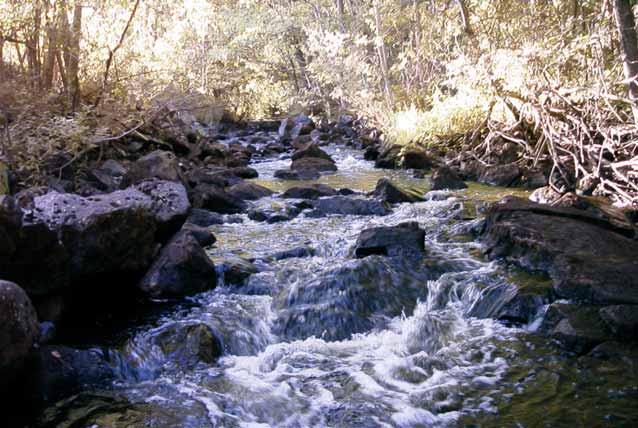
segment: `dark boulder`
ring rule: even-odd
[[[144,180],[154,178],[167,181],[171,181],[184,183],[186,182],[181,172],[177,158],[172,152],[157,150],[139,159],[131,165],[121,182],[121,189]]]
[[[380,155],[380,151],[378,146],[376,145],[371,145],[367,147],[366,148],[364,152],[364,159],[370,161],[376,161]]]
[[[151,297],[178,297],[193,294],[214,288],[216,283],[216,272],[214,264],[201,246],[192,234],[186,231],[181,231],[161,250],[159,257],[153,263],[151,267],[139,284],[139,288]]]
[[[297,150],[292,154],[292,161],[304,158],[319,158],[334,162],[330,155],[321,149],[320,149],[318,145],[313,143],[311,143],[303,146]]]
[[[416,149],[409,149],[404,151],[402,158],[401,166],[405,169],[415,169],[426,170],[432,168],[434,163],[430,156],[424,151]]]
[[[635,260],[638,249],[638,242],[624,235],[628,231],[620,229],[615,225],[588,212],[571,208],[553,207],[537,204],[514,197],[509,197],[493,205],[488,212],[482,236],[487,255],[492,258],[501,258],[527,269],[546,272],[552,278],[554,292],[558,297],[589,304],[609,305],[622,304],[638,304],[638,264]]]
[[[296,218],[302,210],[294,206],[284,205],[286,206],[272,206],[270,207],[253,209],[248,212],[248,218],[254,221],[260,222],[264,222],[272,224],[291,220]]]
[[[197,241],[202,247],[207,247],[212,245],[216,242],[216,238],[210,230],[206,227],[199,226],[195,224],[189,223],[185,223],[182,228],[182,230],[191,234]]]
[[[557,339],[571,350],[580,354],[588,352],[596,346],[606,341],[610,338],[611,334],[601,317],[597,307],[587,306],[582,306],[560,303],[553,303],[548,308],[542,323],[539,329],[541,333],[547,334]]]
[[[375,190],[372,192],[373,196],[384,202],[391,203],[411,203],[420,202],[424,200],[421,192],[415,189],[411,189],[397,184],[386,178],[382,178],[377,183]]]
[[[249,167],[237,167],[229,169],[231,170],[228,171],[235,176],[244,179],[251,179],[256,178],[259,176],[258,171],[253,168]]]
[[[600,316],[615,336],[628,340],[638,340],[638,305],[614,305],[600,309]]]
[[[321,197],[336,196],[338,192],[331,187],[324,184],[311,184],[311,185],[295,187],[290,188],[281,194],[281,198],[290,199],[317,199]]]
[[[290,170],[275,170],[274,177],[284,180],[296,180],[294,181],[303,180],[314,180],[318,179],[321,175],[319,171],[314,169],[307,170],[294,171]]]
[[[354,254],[357,258],[361,258],[373,255],[393,256],[411,254],[423,254],[425,251],[425,231],[421,229],[417,222],[408,222],[390,227],[377,227],[363,230],[360,234],[355,244],[354,250]]]
[[[379,201],[370,199],[364,199],[342,196],[334,196],[336,197],[323,198],[312,202],[313,211],[309,215],[313,217],[320,217],[328,215],[358,215],[363,216],[376,215],[381,216],[389,214],[390,211],[385,204]]]
[[[392,145],[381,149],[375,161],[375,168],[391,169],[395,169],[399,166],[400,162],[400,154],[402,150],[402,146],[396,145]]]
[[[233,214],[243,212],[246,208],[246,203],[240,199],[226,192],[224,189],[214,185],[206,184],[198,184],[191,192],[191,198],[194,207],[204,209],[223,214]]]
[[[467,185],[463,182],[458,174],[452,169],[446,166],[441,166],[434,171],[430,179],[431,185],[431,190],[442,190],[446,189],[450,190],[463,189],[467,188]]]
[[[100,349],[77,349],[61,346],[45,346],[39,349],[35,374],[33,378],[38,398],[44,402],[52,403],[78,392],[84,388],[106,386],[115,380],[115,373],[109,364],[107,357]]]
[[[273,191],[263,186],[248,181],[244,181],[230,187],[225,190],[230,196],[240,200],[248,200],[252,201],[255,200],[272,195]]]
[[[36,312],[29,298],[23,289],[11,282],[0,280],[0,396],[2,395],[6,387],[20,375],[28,356],[38,342],[39,326]]]
[[[311,157],[305,157],[293,161],[291,166],[291,170],[295,171],[299,171],[305,174],[308,174],[307,171],[332,172],[337,171],[337,167],[333,161],[321,158]]]
[[[186,221],[186,222],[202,227],[209,227],[215,225],[224,224],[224,219],[222,215],[209,211],[201,209],[192,209],[190,214]]]
[[[486,184],[503,187],[512,187],[519,184],[522,173],[521,169],[515,165],[497,165],[499,166],[488,167],[484,168],[480,174],[477,181]]]

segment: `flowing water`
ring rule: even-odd
[[[88,390],[48,408],[42,419],[42,426],[81,427],[307,427],[588,426],[632,426],[638,416],[635,365],[631,362],[608,361],[570,355],[546,338],[534,334],[534,325],[508,325],[492,319],[521,280],[499,264],[481,259],[480,246],[469,234],[481,221],[473,215],[487,201],[493,201],[512,191],[475,185],[444,200],[397,205],[388,216],[332,216],[317,218],[303,214],[291,221],[272,224],[253,222],[243,215],[243,222],[212,227],[219,241],[209,252],[222,271],[227,260],[243,260],[257,270],[243,286],[219,283],[217,289],[192,297],[191,301],[132,331],[124,344],[104,351],[119,375],[115,384]],[[351,256],[352,247],[361,229],[377,225],[393,225],[407,221],[417,221],[426,232],[426,256],[422,258],[372,256],[358,260]],[[386,175],[408,186],[426,190],[425,180],[413,179],[407,172],[376,170],[358,152],[330,147],[340,172],[322,177],[319,182],[364,193],[373,189],[378,179]],[[273,179],[274,170],[288,167],[290,161],[276,159],[254,164],[261,177],[256,181],[278,192],[299,183]],[[299,247],[312,248],[313,256],[276,260],[275,253]],[[211,342],[205,331],[213,331],[224,352],[216,361],[206,353]],[[258,201],[260,207],[283,209],[284,201],[274,196]],[[530,276],[525,281],[542,281]]]

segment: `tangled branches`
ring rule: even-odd
[[[608,197],[624,205],[638,205],[638,130],[631,117],[631,101],[607,94],[586,95],[575,90],[567,91],[545,90],[532,99],[513,93],[501,94],[500,98],[517,120],[510,125],[490,120],[486,120],[487,134],[473,149],[474,155],[478,160],[484,159],[490,151],[490,144],[497,138],[522,146],[521,155],[516,163],[535,169],[541,163],[552,165],[548,183],[553,189],[561,193],[574,190],[587,194]]]

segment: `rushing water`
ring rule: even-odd
[[[193,297],[191,304],[165,313],[163,317],[133,331],[125,344],[107,351],[119,375],[116,384],[89,390],[48,408],[42,419],[42,426],[81,427],[383,427],[494,426],[631,426],[638,414],[636,382],[627,382],[627,376],[636,378],[636,367],[630,362],[612,362],[568,355],[547,339],[534,334],[532,326],[510,326],[490,318],[511,294],[517,281],[501,265],[480,259],[480,246],[467,232],[477,225],[472,214],[482,203],[503,197],[505,190],[475,185],[445,200],[398,205],[389,216],[334,216],[314,218],[301,215],[292,221],[272,224],[254,222],[244,216],[243,222],[212,227],[219,241],[209,253],[220,267],[231,260],[251,261],[256,271],[243,286],[220,283],[215,290]],[[425,258],[351,257],[351,249],[361,229],[377,225],[391,225],[416,220],[427,233]],[[406,185],[426,190],[425,180],[411,178],[407,172],[376,170],[355,151],[331,148],[340,172],[322,177],[318,182],[362,192],[370,191],[381,177],[389,175]],[[275,159],[253,165],[260,171],[259,183],[279,192],[299,183],[273,179],[274,170],[288,167],[290,161]],[[209,326],[223,347],[223,357],[215,361],[206,355],[200,327]],[[314,256],[274,260],[272,254],[298,247],[312,248]],[[283,201],[275,197],[259,201],[258,206],[282,207]],[[169,337],[169,346],[160,338]]]

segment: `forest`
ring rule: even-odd
[[[575,426],[630,427],[638,425],[638,275],[638,3],[629,0],[0,0],[0,427],[428,427]]]

